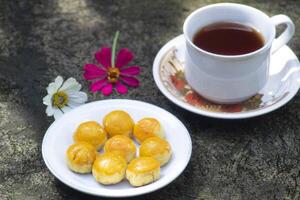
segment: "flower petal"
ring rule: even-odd
[[[120,81],[121,80],[126,84],[133,87],[137,87],[139,86],[139,82],[136,78],[132,77],[125,76],[121,75],[120,77]]]
[[[122,48],[119,52],[117,56],[116,65],[116,67],[120,68],[127,65],[131,60],[132,62],[132,60],[134,56],[134,55],[130,50],[126,48]]]
[[[111,49],[108,47],[103,47],[101,50],[96,52],[95,55],[95,59],[106,68],[111,67]]]
[[[54,112],[54,116],[55,120],[59,119],[63,114],[63,113],[60,109],[56,109],[55,107]]]
[[[113,87],[111,83],[106,84],[104,87],[103,87],[101,91],[102,91],[102,94],[106,96],[110,95],[112,93],[112,89]]]
[[[86,80],[92,80],[100,77],[106,74],[107,72],[103,69],[102,69],[96,65],[92,64],[86,64],[84,67],[85,72],[84,75],[83,75]]]
[[[68,106],[65,106],[61,109],[63,113],[66,113],[72,110],[72,108]]]
[[[57,76],[54,82],[50,83],[47,88],[47,90],[48,94],[52,95],[53,94],[58,91],[58,90],[61,86],[63,82],[63,78],[61,76]]]
[[[126,75],[138,75],[140,72],[140,67],[138,66],[130,66],[130,67],[123,69],[120,70],[121,74]]]
[[[68,91],[67,93],[69,101],[73,100],[71,101],[78,103],[82,103],[86,102],[88,97],[87,98],[87,94],[81,91]]]
[[[55,80],[55,84],[59,87],[61,86],[63,82],[63,78],[61,76],[57,76]]]
[[[47,92],[49,95],[53,95],[56,91],[57,93],[57,89],[58,89],[55,83],[53,82],[49,84],[47,88]]]
[[[119,82],[116,82],[115,86],[117,91],[119,94],[123,94],[127,93],[128,90],[126,86],[122,84],[118,81]]]
[[[78,106],[82,105],[82,103],[78,103],[74,101],[71,99],[69,100],[67,105],[72,108],[78,107]]]
[[[101,90],[106,83],[107,82],[107,78],[104,78],[104,79],[97,81],[91,84],[90,89],[93,93],[94,92]]]
[[[53,109],[52,105],[48,105],[46,109],[46,112],[47,116],[52,116],[54,113],[54,107]]]
[[[75,80],[77,79],[75,79],[71,77],[72,78],[68,78],[64,83],[60,89],[62,91],[79,91],[81,88],[81,84],[80,84]]]
[[[51,100],[52,96],[53,95],[48,95],[43,98],[43,103],[44,105],[48,105],[48,106],[52,104]]]

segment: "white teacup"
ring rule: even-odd
[[[269,70],[270,56],[289,41],[292,37],[295,31],[294,25],[290,18],[284,15],[277,15],[270,18],[264,13],[254,8],[245,5],[229,3],[220,3],[203,7],[195,11],[187,17],[184,23],[183,30],[186,41],[185,70],[186,79],[190,86],[202,96],[212,101],[227,104],[240,102],[249,98],[254,95],[263,88],[267,81],[269,74]],[[195,34],[203,27],[216,22],[234,22],[250,26],[256,29],[263,35],[265,42],[263,47],[253,52],[247,54],[230,56],[211,53],[199,48],[192,42]],[[279,37],[275,39],[277,24],[287,24],[286,29]]]

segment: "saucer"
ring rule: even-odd
[[[265,87],[254,96],[243,102],[231,105],[224,105],[211,102],[203,98],[192,89],[185,79],[184,72],[184,66],[185,62],[184,58],[185,50],[186,49],[184,36],[180,35],[170,41],[162,47],[156,56],[153,66],[153,74],[155,82],[162,93],[171,101],[181,107],[194,113],[214,118],[233,119],[249,118],[265,114],[275,110],[286,104],[289,101],[295,96],[300,86],[300,66],[298,58],[288,46],[284,46],[271,56],[270,68],[269,73],[269,77]]]

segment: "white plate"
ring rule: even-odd
[[[60,181],[73,188],[82,192],[98,196],[115,197],[124,197],[140,195],[154,191],[165,186],[171,182],[183,172],[190,159],[192,148],[191,139],[187,129],[175,116],[163,109],[147,103],[131,100],[104,100],[86,104],[75,109],[67,113],[49,127],[44,137],[42,145],[42,152],[44,161],[49,169]],[[161,168],[161,178],[155,182],[141,187],[132,187],[126,180],[116,185],[105,186],[97,183],[91,174],[84,175],[75,173],[69,170],[66,164],[65,157],[66,150],[73,142],[72,136],[77,126],[81,123],[88,120],[95,120],[101,123],[104,116],[111,111],[117,109],[121,109],[129,113],[135,121],[147,117],[154,117],[160,121],[165,131],[166,138],[170,144],[173,152],[172,157],[169,163]]]
[[[298,58],[288,46],[283,47],[271,56],[270,68],[268,81],[266,85],[257,95],[246,101],[235,105],[224,105],[212,103],[206,100],[193,91],[191,87],[187,83],[184,78],[184,66],[185,42],[183,35],[181,35],[169,41],[169,42],[162,47],[156,56],[153,66],[153,73],[154,79],[158,87],[167,98],[179,106],[189,111],[205,116],[217,118],[232,119],[249,118],[265,114],[277,109],[284,105],[294,97],[299,89],[300,83],[300,66]]]

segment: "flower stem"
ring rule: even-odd
[[[115,67],[115,61],[116,53],[117,43],[119,36],[119,35],[120,34],[118,30],[115,34],[113,42],[112,51],[112,55],[111,59],[112,67]]]

